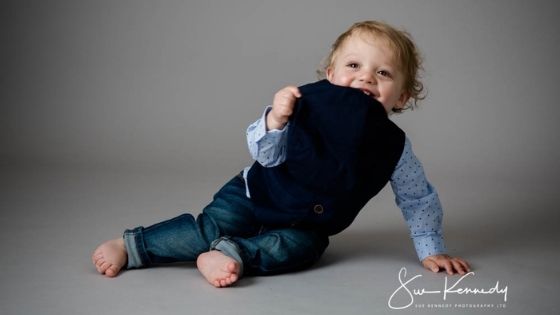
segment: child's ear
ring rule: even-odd
[[[400,96],[396,103],[394,107],[396,109],[403,109],[408,100],[409,100],[410,96],[407,92],[403,92]]]
[[[326,68],[325,74],[328,81],[332,82],[333,70],[331,66],[330,66]]]

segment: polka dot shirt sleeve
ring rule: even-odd
[[[256,121],[247,128],[246,134],[249,151],[253,159],[259,162],[263,167],[271,167],[276,166],[284,162],[286,157],[285,153],[286,151],[287,130],[289,126],[289,122],[284,128],[280,130],[275,129],[267,131],[266,128],[266,116],[271,109],[271,106],[268,106],[260,119]]]
[[[418,256],[420,260],[432,255],[446,253],[446,249],[444,243],[442,233],[442,221],[443,213],[441,204],[436,190],[428,181],[425,175],[422,165],[412,151],[411,143],[406,137],[403,153],[391,178],[391,186],[395,195],[396,204],[401,210],[410,231],[410,235],[413,241]]]

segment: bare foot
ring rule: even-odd
[[[207,280],[208,282],[216,287],[226,287],[231,285],[236,282],[239,278],[240,265],[237,261],[230,257],[225,255],[219,251],[214,250],[198,255],[197,266],[199,270]]]
[[[113,277],[117,276],[120,271],[125,265],[127,262],[127,254],[123,238],[119,238],[112,240],[108,241],[100,245],[93,253],[92,258],[93,263],[96,267],[98,272],[105,275],[109,277]]]

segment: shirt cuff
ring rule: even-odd
[[[259,119],[254,127],[254,140],[255,142],[259,142],[260,140],[266,136],[271,135],[277,135],[284,133],[286,129],[286,125],[281,129],[275,129],[267,130],[266,121],[267,114],[271,111],[272,107],[271,106],[267,106],[264,111],[260,119]]]
[[[425,258],[429,256],[441,254],[446,254],[447,250],[444,243],[443,237],[440,235],[426,235],[428,236],[414,237],[413,240],[414,244],[418,257],[420,261],[424,260]]]
[[[260,119],[256,122],[253,133],[254,133],[253,137],[253,141],[257,142],[265,136],[267,132],[266,127],[266,116],[268,112],[272,108],[268,107],[267,107],[264,112]]]

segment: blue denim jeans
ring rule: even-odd
[[[235,259],[241,264],[243,273],[251,275],[268,275],[298,270],[308,267],[318,260],[328,245],[328,236],[309,228],[287,227],[273,227],[265,226],[257,221],[253,213],[253,202],[246,197],[244,179],[238,175],[225,184],[214,196],[213,201],[203,209],[202,213],[196,218],[190,214],[184,214],[177,217],[145,228],[141,227],[125,231],[124,238],[128,254],[128,268],[147,267],[156,264],[183,261],[195,261],[199,254],[215,249]]]

